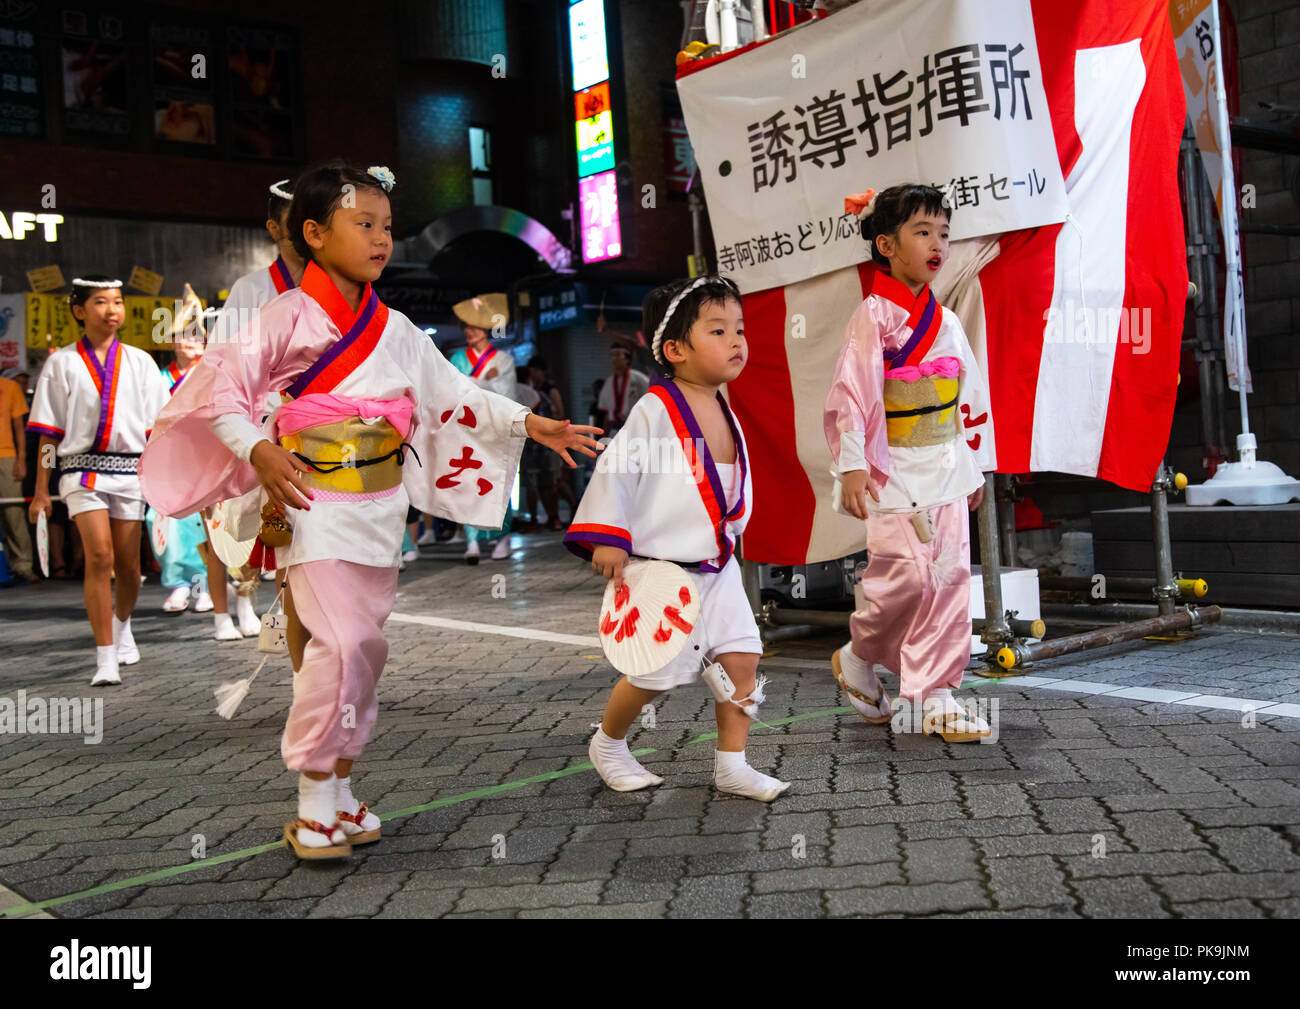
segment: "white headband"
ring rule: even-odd
[[[269,190],[271,194],[281,199],[288,201],[292,201],[292,193],[281,188],[279,188],[291,182],[291,179],[286,178],[274,183],[269,186]]]
[[[700,277],[685,287],[670,301],[663,318],[655,330],[652,346],[652,356],[659,363],[666,366],[668,362],[662,357],[661,348],[665,329],[679,303],[690,292],[713,279],[709,274]]]
[[[72,282],[73,286],[79,286],[93,288],[119,288],[123,285],[121,280],[90,281],[78,278],[74,278]]]

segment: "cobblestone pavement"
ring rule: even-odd
[[[751,763],[794,783],[770,806],[712,791],[712,702],[702,685],[679,689],[658,702],[653,726],[637,726],[630,741],[665,784],[637,793],[612,793],[586,764],[586,744],[615,676],[592,643],[600,585],[551,537],[531,537],[511,560],[467,568],[446,551],[415,563],[402,576],[376,737],[353,775],[357,791],[385,820],[383,840],[338,864],[303,865],[275,842],[294,808],[295,778],[280,764],[278,739],[291,687],[287,659],[273,659],[232,723],[212,715],[214,685],[250,674],[259,658],[254,641],[219,646],[209,639],[210,616],[161,614],[162,588],[146,585],[134,624],[144,660],[123,670],[123,687],[90,691],[92,646],[77,584],[0,591],[0,696],[103,698],[103,741],[36,733],[0,736],[0,906],[16,916],[57,897],[42,913],[68,917],[747,916],[906,915],[1101,917],[1300,917],[1300,719],[1300,637],[1210,631],[1182,644],[1130,643],[1038,665],[1027,679],[968,679],[969,695],[997,708],[997,742],[962,746],[866,724],[845,707],[825,663],[835,637],[778,642],[763,667],[773,680],[748,752]],[[429,617],[553,632],[550,641],[409,621]]]

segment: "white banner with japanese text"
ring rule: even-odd
[[[691,72],[689,63],[679,71],[678,90],[705,191],[718,255],[718,271],[731,277],[746,292],[792,283],[861,262],[866,254],[856,218],[844,213],[845,195],[907,182],[928,182],[945,190],[953,206],[952,240],[1063,222],[1067,211],[1065,187],[1043,87],[1030,0],[863,0],[833,16]]]

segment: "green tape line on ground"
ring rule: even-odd
[[[82,891],[36,902],[23,903],[0,911],[0,917],[20,918],[38,911],[124,889],[160,881],[200,869],[250,857],[284,847],[284,841],[277,841],[203,859],[121,880],[110,882]],[[387,821],[473,800],[492,796],[532,784],[549,781],[595,769],[589,761],[573,766],[493,786],[489,786],[385,814],[379,820]],[[851,707],[839,707],[775,720],[767,725],[774,727],[811,719],[852,712]],[[701,735],[684,743],[682,747],[717,738],[715,733]],[[658,752],[655,748],[644,748],[631,751],[637,757]]]

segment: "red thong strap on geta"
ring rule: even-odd
[[[362,826],[362,821],[368,812],[368,808],[364,803],[360,803],[357,814],[350,814],[342,810],[338,810],[336,814],[341,821],[344,820],[351,822],[358,826]]]

